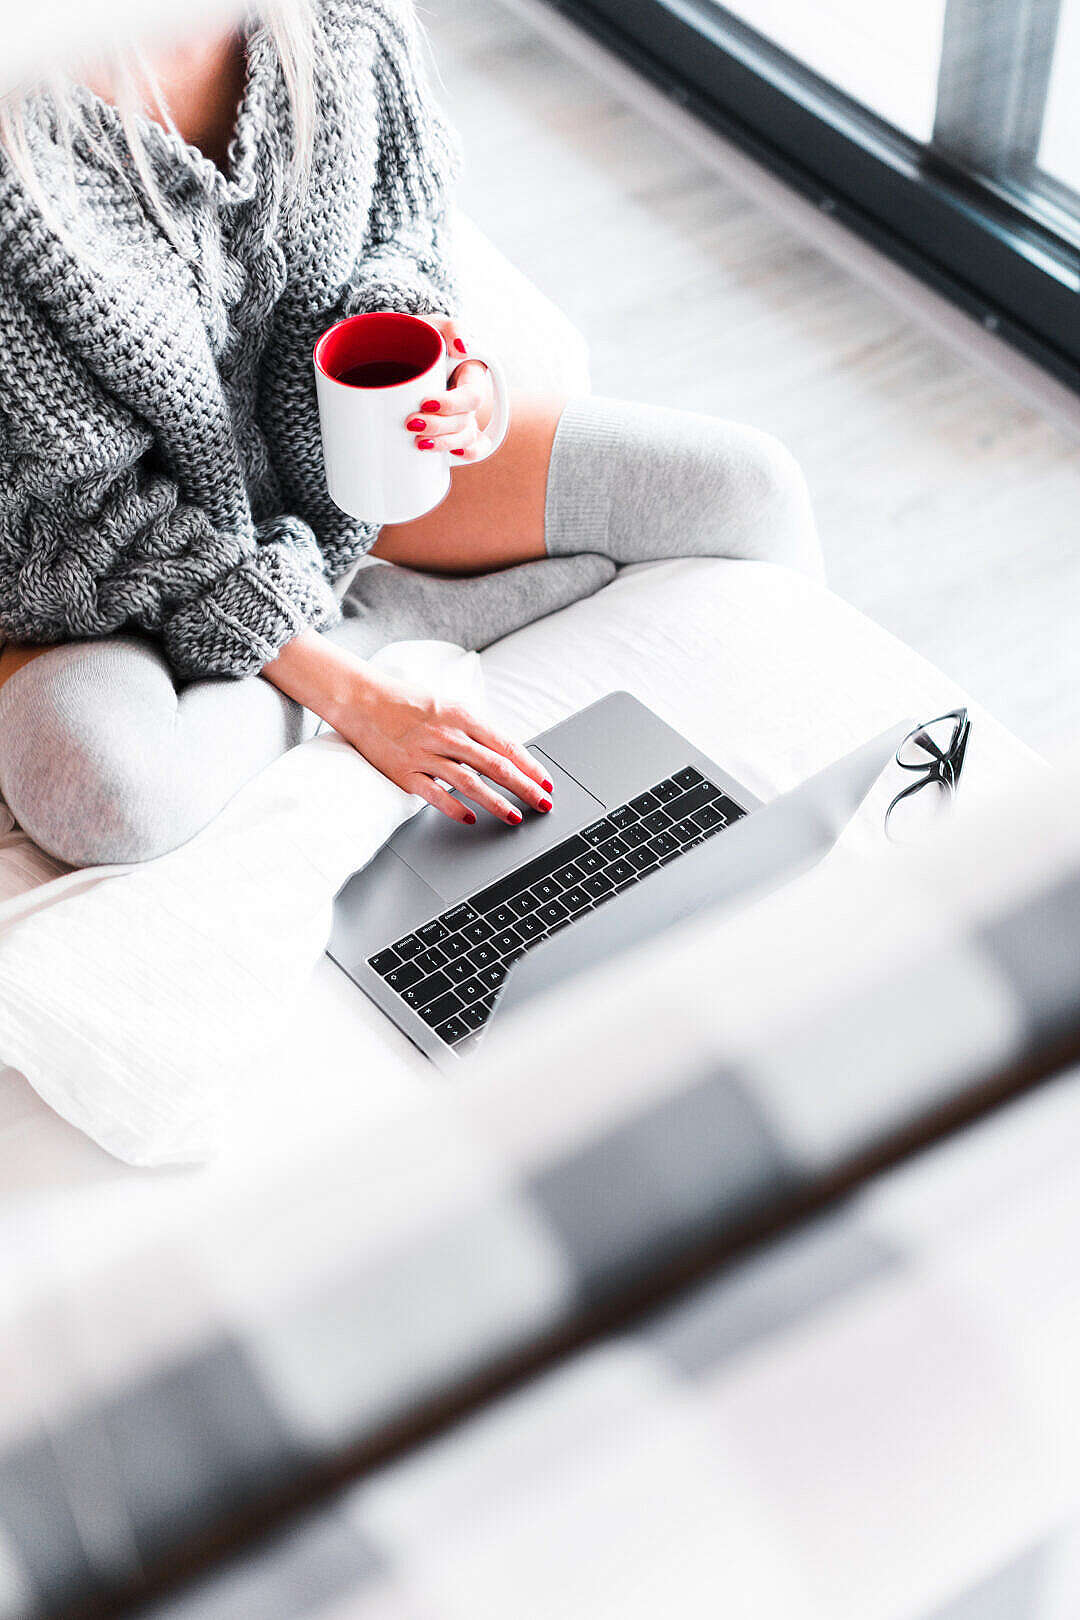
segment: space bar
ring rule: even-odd
[[[514,870],[504,878],[472,897],[470,903],[481,913],[492,910],[512,896],[553,873],[559,868],[588,851],[590,847],[580,835],[574,835],[536,859]]]

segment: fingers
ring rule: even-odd
[[[406,791],[423,798],[431,805],[449,818],[464,825],[475,825],[477,815],[467,806],[462,804],[428,775],[417,772],[406,777],[400,784]]]
[[[444,780],[464,794],[481,809],[512,826],[518,825],[523,819],[520,811],[485,782],[477,772],[466,765],[442,759],[433,761],[432,768]]]
[[[456,322],[452,317],[434,316],[429,318],[443,336],[448,354],[455,358],[467,354],[468,346]]]
[[[548,775],[547,768],[536,761],[525,747],[506,738],[472,716],[464,716],[464,727],[469,737],[493,754],[507,761],[532,783],[542,790],[541,797],[549,797],[553,790],[553,784]],[[534,803],[530,792],[518,795]]]
[[[490,391],[484,384],[487,373],[481,369],[477,380],[465,381],[443,393],[435,393],[422,401],[419,410],[419,415],[425,418],[462,416],[476,413],[489,401]],[[435,427],[437,422],[429,421],[427,426]]]
[[[541,813],[547,813],[552,807],[551,788],[543,785],[548,779],[542,772],[539,782],[524,771],[509,757],[466,737],[455,751],[464,764],[506,789]]]

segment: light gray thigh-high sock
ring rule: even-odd
[[[546,546],[550,556],[596,551],[621,565],[665,558],[703,555],[780,563],[819,580],[825,572],[805,480],[794,458],[780,442],[764,432],[711,416],[587,395],[568,402],[557,427],[550,464],[545,509]]]

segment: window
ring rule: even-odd
[[[1074,387],[1080,386],[1080,0],[814,0],[596,0],[555,0],[565,11],[731,139]]]

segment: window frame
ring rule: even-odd
[[[1052,184],[1027,197],[1016,175],[997,162],[992,173],[975,176],[942,151],[937,140],[924,145],[893,128],[710,0],[547,0],[550,4],[772,172],[1076,391],[1080,392],[1080,239],[1071,240]],[[948,0],[946,41],[935,131],[944,141],[997,55],[962,30],[989,0]],[[1035,17],[1035,35],[1019,67],[1026,90],[1041,94],[1037,121],[1027,105],[1025,149],[1034,165],[1058,0],[996,0],[995,8]],[[964,48],[977,64],[974,76],[951,72]]]

